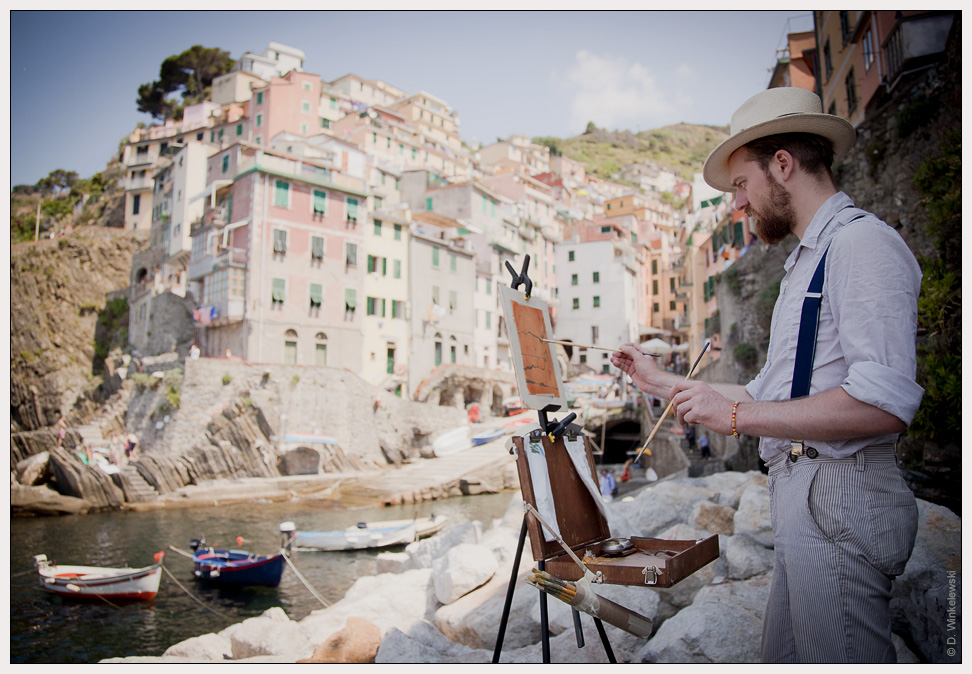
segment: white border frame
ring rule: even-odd
[[[510,346],[511,358],[521,401],[528,408],[535,410],[542,410],[551,404],[561,411],[567,411],[568,407],[560,364],[553,344],[547,344],[554,369],[554,376],[557,382],[560,395],[538,394],[528,394],[525,374],[522,368],[522,353],[517,332],[512,328],[513,302],[540,310],[543,316],[546,334],[550,340],[553,334],[547,303],[535,296],[527,300],[522,291],[513,289],[506,285],[498,284]]]

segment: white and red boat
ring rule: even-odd
[[[45,589],[63,597],[89,599],[105,599],[111,601],[150,601],[156,596],[160,583],[165,552],[161,551],[154,556],[156,564],[138,569],[52,564],[43,553],[33,558],[39,574],[40,585]]]

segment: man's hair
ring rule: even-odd
[[[768,171],[769,165],[777,150],[785,150],[793,156],[804,170],[811,174],[828,178],[833,185],[834,181],[831,169],[834,159],[834,149],[831,141],[819,135],[807,133],[786,133],[768,136],[754,140],[744,146],[753,160],[757,162],[764,172]]]

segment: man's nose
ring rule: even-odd
[[[737,190],[735,197],[734,208],[737,210],[743,210],[748,206],[749,202],[744,191],[742,190]]]

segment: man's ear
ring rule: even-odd
[[[774,157],[774,169],[778,172],[778,176],[781,182],[788,180],[793,174],[794,168],[794,159],[788,151],[782,149],[777,151]]]

